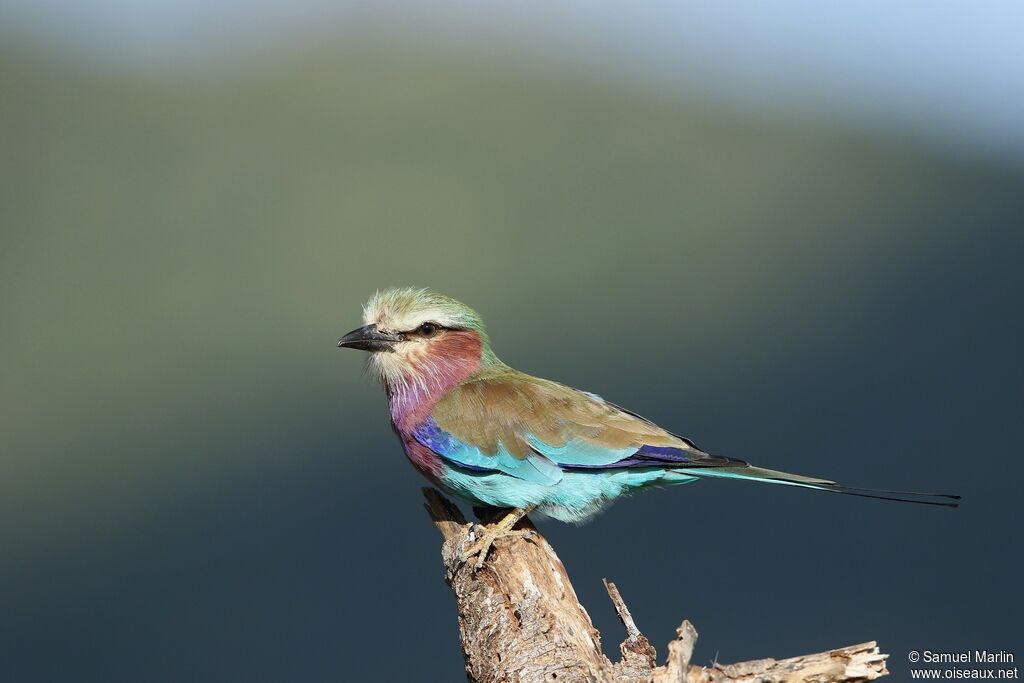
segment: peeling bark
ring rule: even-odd
[[[481,528],[466,521],[458,508],[433,489],[424,489],[426,508],[443,537],[442,557],[446,571],[445,579],[455,594],[462,648],[470,683],[725,683],[850,683],[871,681],[887,674],[885,656],[873,642],[781,660],[767,659],[702,667],[690,663],[698,632],[685,620],[668,646],[667,662],[657,667],[655,649],[637,627],[616,585],[605,580],[605,587],[626,630],[626,638],[620,645],[621,660],[613,663],[602,653],[600,635],[578,599],[564,567],[549,543],[538,533],[528,539],[513,537],[497,539],[481,570],[474,573],[470,564],[459,562],[460,551],[471,544]],[[527,519],[522,519],[516,528],[536,530]]]

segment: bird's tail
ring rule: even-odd
[[[894,501],[955,508],[959,506],[960,495],[862,488],[845,486],[829,480],[798,475],[747,465],[734,467],[688,468],[685,474],[699,477],[737,479],[768,483],[794,486],[835,493]]]

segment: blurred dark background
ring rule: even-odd
[[[362,375],[359,355],[335,349],[337,336],[360,324],[360,305],[377,287],[422,284],[464,300],[485,315],[499,356],[516,367],[601,394],[690,437],[707,450],[857,485],[959,492],[966,503],[955,511],[724,482],[651,492],[621,503],[585,527],[543,524],[612,652],[623,635],[599,579],[615,579],[645,633],[662,649],[684,616],[701,631],[695,662],[789,656],[877,638],[898,681],[907,679],[907,650],[1022,649],[1020,525],[1024,173],[1024,57],[1014,36],[1024,16],[1013,3],[884,6],[876,1],[828,11],[806,3],[654,5],[628,15],[611,3],[422,4],[178,2],[6,2],[0,15],[0,681],[370,680],[379,664],[408,680],[462,680],[454,605],[440,575],[439,538],[421,507],[420,485],[389,430],[383,393]]]

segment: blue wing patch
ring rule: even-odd
[[[564,469],[574,470],[581,469],[592,469],[605,470],[631,468],[659,468],[669,469],[684,468],[688,466],[702,465],[703,462],[717,459],[699,452],[695,453],[686,449],[680,448],[643,445],[638,449],[627,449],[628,453],[620,459],[606,463],[585,462],[563,465]],[[715,466],[714,462],[707,466]]]
[[[571,439],[561,446],[551,446],[530,433],[524,437],[535,453],[524,458],[516,458],[500,445],[496,453],[489,455],[440,428],[431,416],[413,430],[413,437],[421,444],[460,468],[476,472],[501,472],[526,481],[552,486],[562,480],[564,471],[581,470],[609,470],[633,468],[657,468],[670,469],[745,464],[741,461],[711,456],[696,449],[646,445],[616,449],[580,439]]]
[[[523,458],[516,458],[500,445],[496,453],[489,455],[481,451],[478,447],[465,443],[439,427],[431,416],[413,430],[413,437],[421,444],[455,465],[474,471],[492,472],[499,471],[524,480],[545,485],[553,485],[561,481],[563,473],[557,464],[541,453],[536,453]]]
[[[526,440],[532,449],[558,464],[567,466],[602,467],[622,460],[637,452],[635,447],[616,449],[580,439],[570,439],[562,446],[551,446],[531,434],[526,436]]]

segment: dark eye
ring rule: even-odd
[[[436,334],[439,328],[436,324],[430,322],[426,322],[419,326],[417,330],[419,334],[423,336],[430,337]]]

